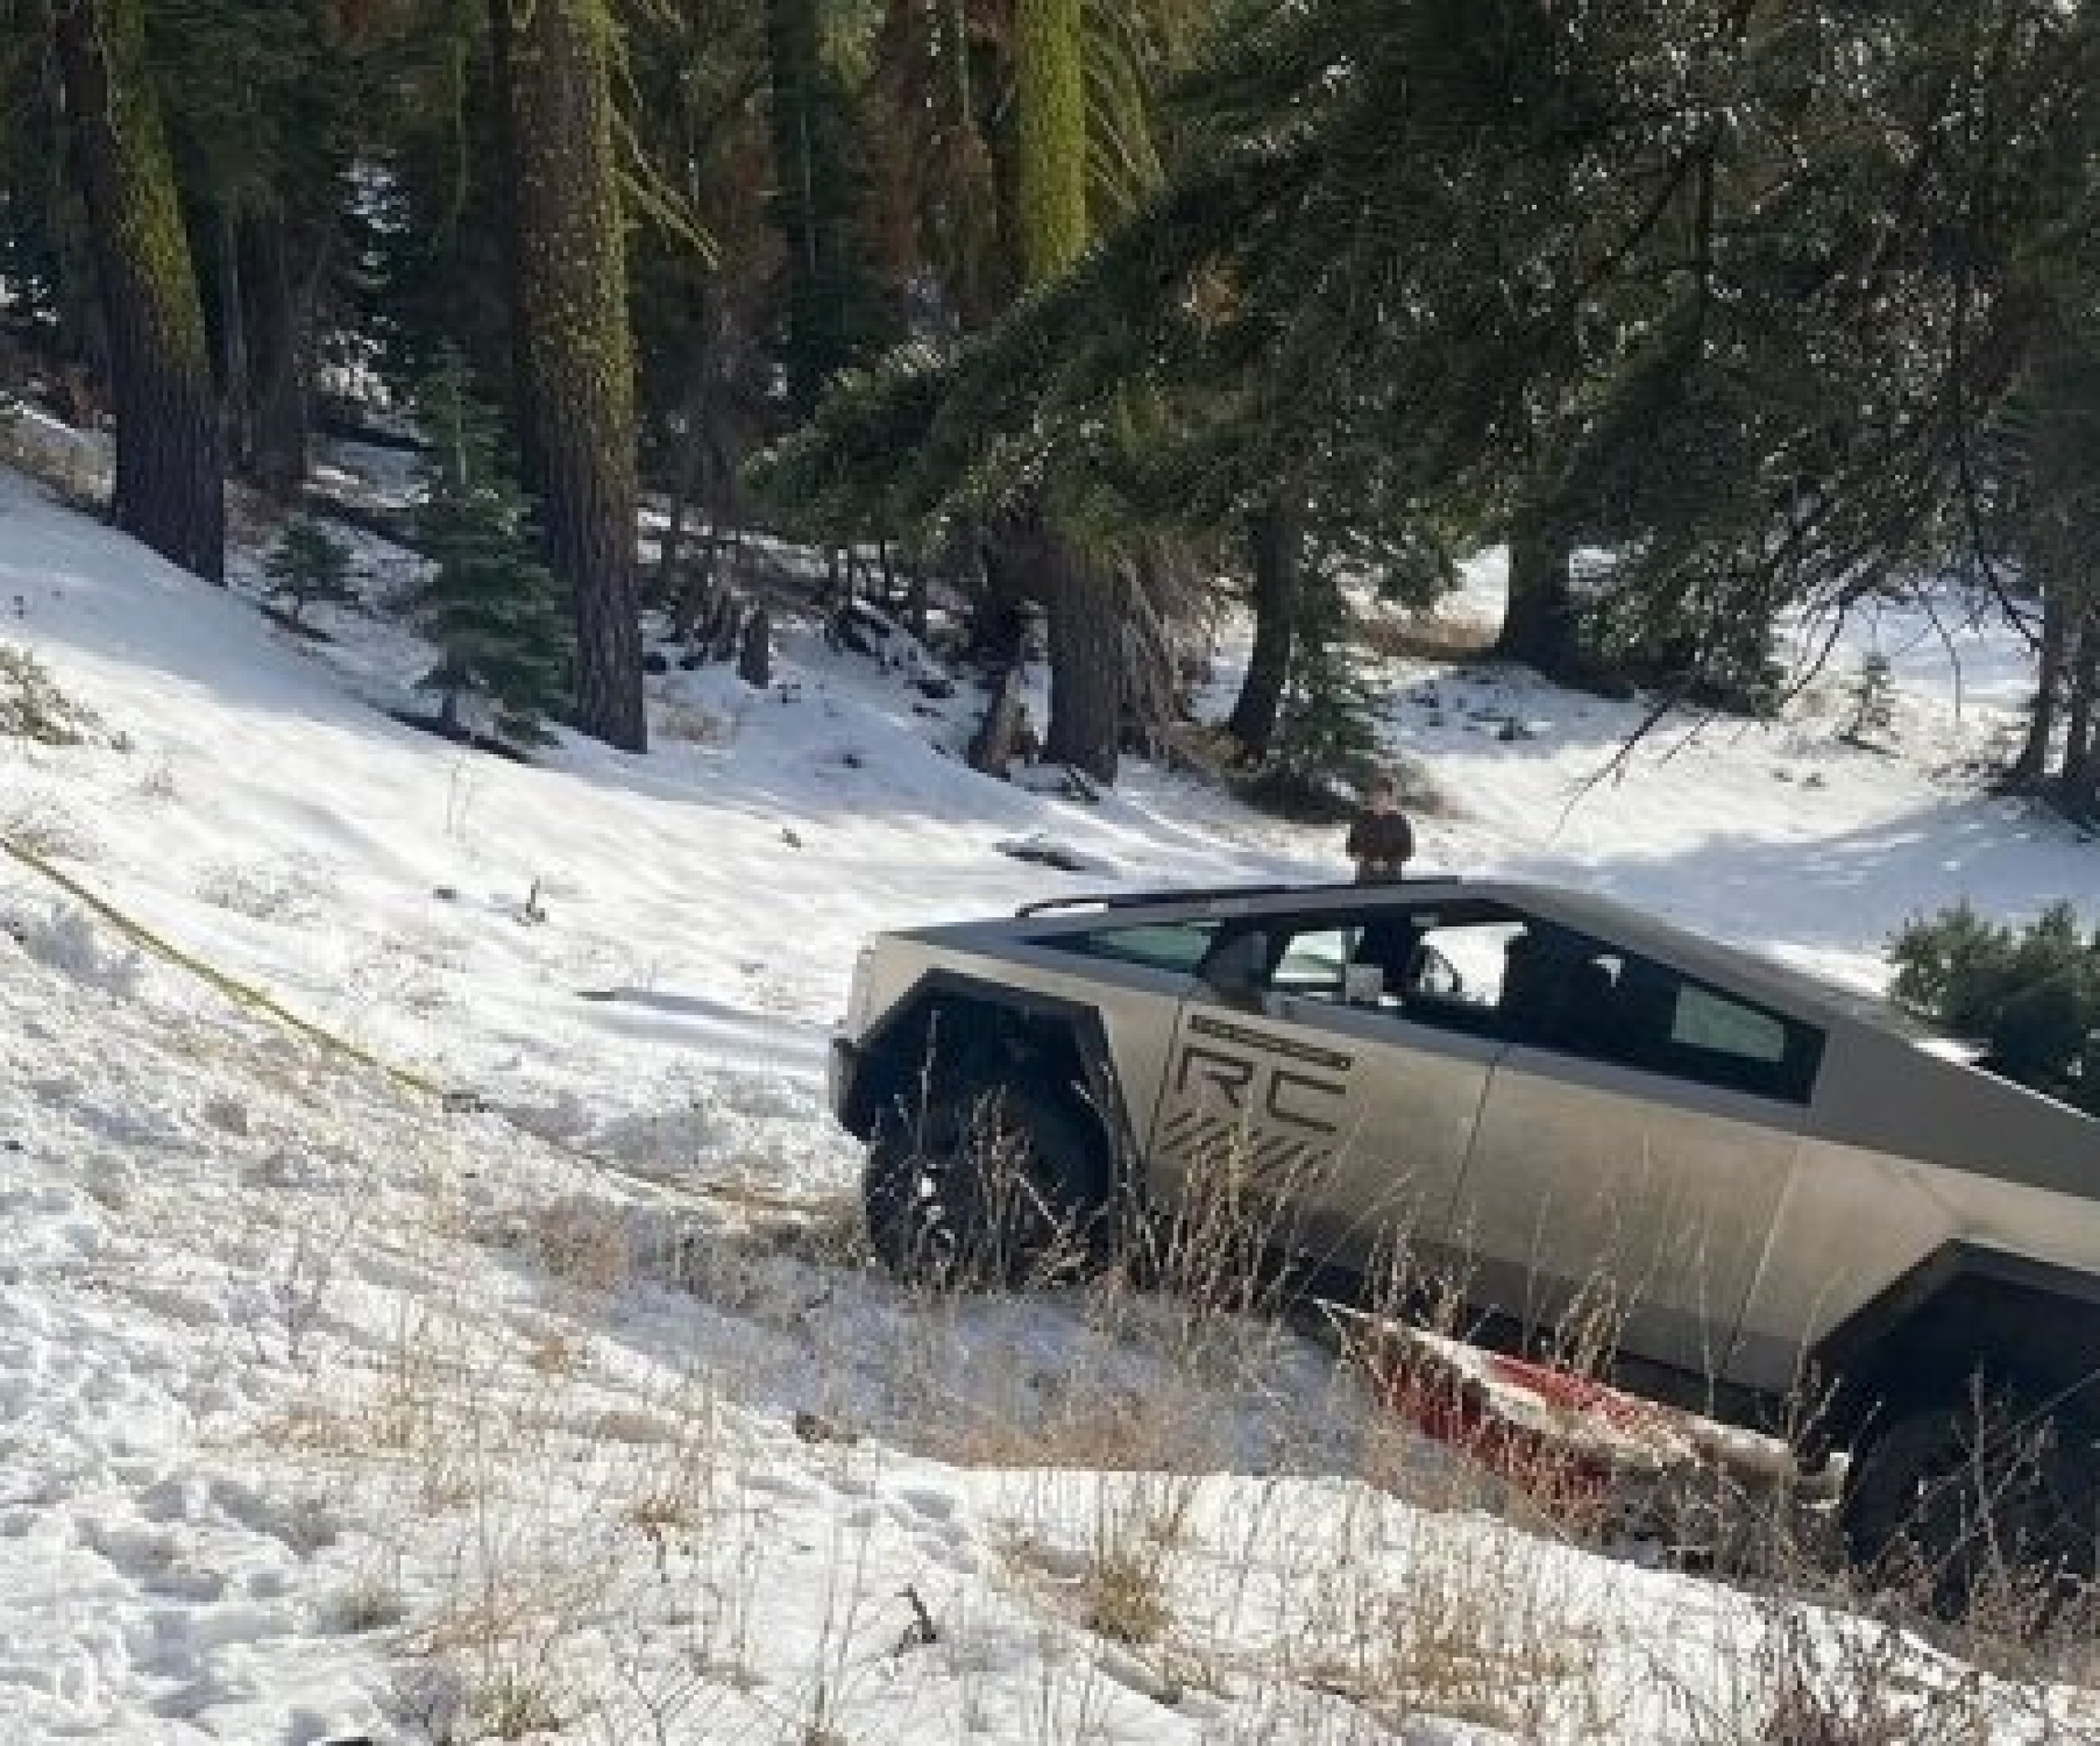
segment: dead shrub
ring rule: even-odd
[[[71,747],[101,743],[105,737],[102,722],[94,711],[65,694],[45,665],[31,651],[18,646],[0,645],[0,736],[28,740],[52,747]]]
[[[1123,1550],[1097,1558],[1090,1563],[1083,1583],[1083,1621],[1088,1629],[1111,1641],[1131,1646],[1147,1646],[1162,1639],[1172,1620],[1157,1559]]]

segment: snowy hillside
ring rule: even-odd
[[[1411,1441],[1312,1344],[1262,1324],[1200,1324],[1155,1301],[919,1304],[850,1262],[852,1149],[823,1110],[822,1047],[864,933],[1103,885],[1340,876],[1338,837],[1265,820],[1188,779],[1142,768],[1096,807],[976,778],[954,757],[972,712],[791,628],[772,690],[756,694],[712,670],[652,681],[656,751],[635,758],[570,741],[534,768],[459,750],[393,722],[418,651],[374,620],[324,616],[339,640],[313,646],[0,472],[0,641],[30,649],[102,723],[99,743],[61,749],[0,741],[0,833],[212,969],[395,1065],[487,1105],[471,1114],[302,1039],[138,947],[20,863],[0,860],[0,1740],[925,1742],[1753,1741],[1804,1686],[1879,1677],[1920,1740],[2100,1738],[2100,1713],[2068,1689],[1986,1679],[1828,1614],[1587,1553],[1480,1510],[1476,1483]],[[2005,731],[2026,680],[2005,636],[1895,616],[1864,626],[1780,726],[1664,727],[1618,778],[1583,792],[1639,714],[1487,670],[1393,668],[1393,740],[1444,797],[1420,831],[1430,865],[1570,876],[1791,958],[1869,981],[1894,922],[1965,893],[2008,912],[2095,891],[2098,849],[1963,773]],[[1890,751],[1839,745],[1856,648],[1878,638],[1900,685]],[[1000,851],[1034,835],[1100,870],[1064,874]]]

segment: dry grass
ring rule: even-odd
[[[660,707],[655,726],[660,738],[703,748],[719,749],[734,743],[739,730],[735,717],[693,704],[673,702]]]
[[[64,860],[84,862],[94,860],[100,852],[100,844],[91,827],[79,816],[70,804],[54,792],[29,792],[15,795],[0,808],[0,840],[16,851],[45,860]]]
[[[908,1293],[870,1274],[849,1211],[757,1206],[684,1216],[603,1196],[476,1206],[452,1173],[426,1174],[414,1217],[393,1221],[412,1289],[351,1371],[316,1360],[309,1388],[271,1430],[279,1452],[328,1472],[369,1540],[334,1612],[337,1629],[383,1632],[405,1667],[395,1718],[410,1738],[461,1741],[556,1731],[623,1743],[705,1737],[854,1740],[868,1692],[946,1668],[967,1709],[995,1677],[967,1670],[972,1606],[1017,1607],[1040,1636],[1027,1738],[1060,1746],[1092,1738],[1125,1687],[1171,1705],[1203,1692],[1222,1740],[1284,1738],[1353,1746],[1435,1717],[1567,1741],[1624,1741],[1669,1687],[1689,1746],[1967,1746],[1963,1726],[2004,1708],[2002,1685],[1972,1671],[1980,1636],[1937,1662],[1897,1617],[1883,1626],[1781,1516],[1756,1530],[1770,1599],[1697,1590],[1719,1674],[1661,1640],[1648,1671],[1619,1617],[1618,1567],[1579,1555],[1614,1531],[1594,1492],[1546,1470],[1511,1483],[1433,1452],[1379,1397],[1390,1381],[1365,1361],[1334,1363],[1287,1320],[1291,1291],[1263,1255],[1296,1234],[1293,1205],[1227,1152],[1171,1221],[1133,1234],[1123,1266],[1047,1294]],[[893,1449],[981,1471],[957,1491],[997,1498],[987,1587],[928,1592],[931,1641],[897,1599],[884,1514],[872,1505]],[[636,1350],[629,1311],[675,1290],[743,1342],[712,1338],[706,1366],[644,1394],[619,1378]],[[1398,1244],[1374,1296],[1420,1315],[1458,1302],[1455,1282],[1420,1279]],[[813,1636],[791,1652],[757,1641],[779,1585],[818,1596]],[[1601,1365],[1621,1312],[1601,1291],[1571,1325],[1565,1360]],[[468,1294],[459,1244],[475,1243],[507,1264],[519,1300],[502,1305]],[[838,1501],[799,1547],[783,1539],[777,1498],[804,1487]],[[2065,1662],[2005,1651],[2000,1667],[2040,1691]],[[767,1416],[785,1367],[799,1377],[794,1442]],[[2032,1627],[2011,1611],[1980,1632]],[[865,1322],[864,1344],[832,1343]]]
[[[200,900],[216,907],[257,921],[287,923],[311,920],[324,913],[326,879],[321,870],[277,862],[247,862],[231,859],[206,866],[196,876],[194,891]]]
[[[51,671],[29,650],[17,646],[0,644],[0,737],[32,741],[48,747],[65,748],[109,743],[110,738],[96,712],[62,691]]]

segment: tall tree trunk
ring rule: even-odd
[[[1529,664],[1543,674],[1557,677],[1575,672],[1582,665],[1572,591],[1570,541],[1531,512],[1523,512],[1516,518],[1509,540],[1507,610],[1495,649],[1498,656]]]
[[[801,412],[812,409],[825,382],[849,360],[852,294],[847,165],[842,150],[843,120],[822,58],[821,0],[766,0],[769,87],[769,117],[775,180],[772,214],[783,243],[787,266],[787,375],[791,403]]]
[[[1083,20],[1082,0],[1016,0],[1014,14],[1015,120],[1020,263],[1023,282],[1030,289],[1042,285],[1069,267],[1084,249],[1089,237],[1086,193],[1087,134],[1083,77]]]
[[[142,0],[53,0],[54,38],[83,192],[90,218],[101,304],[107,328],[118,429],[114,517],[117,524],[173,561],[213,581],[223,580],[225,523],[222,450],[206,325],[161,119],[147,74]]]
[[[245,473],[252,460],[252,376],[246,318],[247,295],[242,271],[240,213],[234,207],[222,201],[212,208],[212,230],[216,270],[219,350],[218,383],[227,467],[236,474]]]
[[[1047,528],[1040,534],[1036,551],[1039,594],[1047,608],[1050,674],[1049,719],[1045,737],[1045,756],[1053,762],[1068,764],[1103,782],[1114,782],[1117,772],[1124,671],[1120,578],[1116,571],[1056,531]]]
[[[2096,739],[2096,717],[2100,715],[2100,612],[2087,609],[2078,626],[2075,651],[2071,658],[2066,728],[2066,745],[2061,775],[2061,791],[2064,809],[2077,816],[2087,815],[2100,799],[2100,739]]]
[[[1251,761],[1266,757],[1272,740],[1288,678],[1302,587],[1302,528],[1295,513],[1278,501],[1251,515],[1247,528],[1256,630],[1247,668],[1227,728]]]
[[[296,495],[307,473],[309,416],[310,334],[312,318],[308,291],[293,269],[288,217],[279,208],[251,212],[243,227],[245,279],[249,301],[249,372],[252,386],[252,469],[257,482],[274,501],[286,502]]]
[[[501,263],[508,294],[506,307],[510,375],[502,388],[502,409],[515,440],[519,481],[528,496],[537,502],[545,493],[544,472],[538,443],[538,422],[531,404],[531,385],[534,374],[526,323],[521,312],[522,259],[518,129],[513,98],[516,28],[513,6],[506,0],[489,0],[490,27],[489,64],[491,126],[498,170],[493,192]]]
[[[996,673],[1020,662],[1023,656],[1030,601],[1035,579],[1022,536],[1004,528],[986,531],[977,543],[981,567],[981,585],[971,593],[968,648],[971,656]]]
[[[1160,759],[1168,749],[1170,732],[1180,714],[1180,689],[1176,650],[1170,608],[1176,593],[1175,556],[1169,549],[1154,544],[1141,550],[1134,563],[1121,569],[1114,585],[1121,630],[1120,748],[1149,758]]]
[[[1089,239],[1086,188],[1087,140],[1082,0],[1016,0],[1014,16],[1016,212],[1022,283],[1030,288],[1047,283],[1077,260]],[[1051,682],[1046,754],[1108,783],[1116,778],[1124,677],[1116,573],[1094,560],[1053,525],[1044,525],[1037,537],[1034,566],[1047,618]]]
[[[2037,655],[2036,693],[2023,745],[2011,773],[2013,781],[2028,787],[2041,783],[2048,774],[2050,757],[2063,698],[2069,624],[2064,591],[2057,578],[2042,577],[2042,621]]]
[[[635,575],[637,500],[633,367],[611,89],[611,25],[603,0],[491,0],[507,33],[505,96],[512,157],[510,176],[517,270],[512,293],[526,380],[521,388],[548,563],[572,597],[576,627],[576,726],[623,750],[645,750],[647,740]]]

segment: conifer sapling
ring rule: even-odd
[[[493,414],[477,396],[457,355],[442,358],[417,398],[420,419],[428,447],[421,471],[425,495],[417,516],[418,534],[431,571],[410,601],[417,627],[438,647],[438,661],[418,684],[440,696],[440,723],[449,731],[460,729],[461,700],[479,697],[492,707],[497,733],[524,744],[547,741],[546,719],[564,707],[572,635],[554,577],[533,549],[526,502],[499,462]]]
[[[359,597],[352,582],[352,557],[347,546],[319,524],[304,518],[291,522],[264,563],[268,599],[291,626],[300,629],[305,610],[313,605],[352,605]]]
[[[1294,651],[1274,744],[1257,784],[1290,808],[1333,802],[1343,787],[1355,785],[1378,753],[1378,738],[1373,691],[1360,667],[1348,603],[1334,576],[1315,571],[1307,575],[1299,605]]]
[[[1860,667],[1848,692],[1853,716],[1843,738],[1854,745],[1865,745],[1887,738],[1894,726],[1894,690],[1892,666],[1888,655],[1871,651],[1862,656]]]

